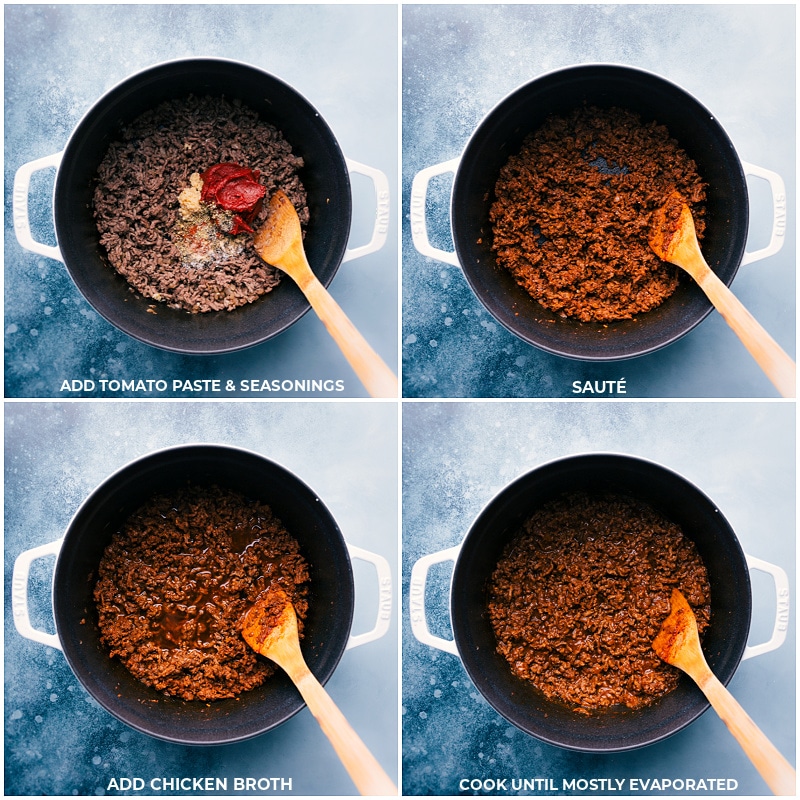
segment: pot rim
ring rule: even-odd
[[[682,484],[700,500],[716,511],[723,527],[728,529],[731,535],[728,541],[731,553],[743,568],[743,578],[747,592],[745,632],[729,657],[730,666],[720,679],[724,685],[728,684],[740,665],[746,646],[751,623],[752,591],[746,556],[732,527],[712,499],[692,481],[680,473],[652,459],[617,451],[580,451],[543,462],[521,473],[507,483],[487,502],[476,516],[460,543],[450,579],[448,609],[455,648],[464,669],[472,682],[495,712],[526,734],[546,743],[563,749],[600,755],[633,751],[664,741],[692,724],[710,708],[710,702],[697,690],[695,703],[685,704],[690,709],[662,733],[642,742],[596,746],[567,743],[546,729],[529,730],[503,708],[499,708],[484,692],[485,676],[470,655],[470,649],[464,641],[467,624],[456,621],[466,616],[462,609],[459,615],[459,602],[462,598],[454,591],[464,569],[464,549],[471,537],[476,537],[485,532],[480,530],[491,510],[503,496],[524,485],[543,469],[558,468],[572,462],[598,462],[609,458],[659,472]],[[646,714],[652,706],[636,712]],[[606,742],[614,739],[610,734]]]
[[[692,98],[705,108],[690,91],[675,81],[653,70],[620,61],[581,61],[566,64],[546,70],[519,84],[510,90],[487,111],[483,115],[477,125],[476,129],[496,110],[519,91],[538,81],[567,72],[609,68],[630,73],[643,75],[671,85]],[[461,153],[466,150],[475,133],[474,129]]]
[[[721,277],[729,287],[737,273],[745,254],[749,216],[749,199],[745,174],[741,160],[732,140],[717,117],[691,92],[679,83],[651,70],[620,62],[591,61],[572,63],[545,71],[518,85],[508,92],[485,113],[473,129],[462,150],[454,173],[449,205],[451,234],[458,264],[473,293],[495,319],[508,331],[529,344],[553,355],[583,362],[616,362],[649,355],[682,339],[710,315],[714,307],[687,276],[681,276],[690,288],[697,291],[703,306],[694,310],[692,314],[666,336],[623,352],[596,350],[589,352],[581,351],[564,336],[561,341],[546,340],[516,326],[514,318],[496,315],[494,309],[488,306],[491,301],[486,288],[479,283],[474,273],[475,266],[462,236],[456,236],[460,219],[456,206],[457,197],[464,174],[464,164],[501,109],[536,84],[571,73],[591,75],[591,71],[606,70],[621,76],[628,75],[659,83],[682,96],[709,120],[733,157],[729,166],[736,170],[732,179],[743,191],[738,200],[742,205],[743,232],[727,262],[730,273]],[[600,331],[632,321],[620,320],[607,323],[581,323],[586,331],[592,326]],[[657,312],[658,308],[637,316],[645,325],[654,318],[648,313]],[[540,306],[536,313],[556,316]],[[494,261],[485,268],[500,269]]]
[[[113,480],[129,469],[153,457],[174,453],[184,450],[204,448],[243,454],[260,459],[282,469],[301,484],[308,486],[297,474],[280,463],[255,450],[237,445],[232,445],[219,441],[211,442],[199,440],[161,447],[151,450],[130,459],[104,476],[89,492],[81,501],[65,526],[61,539],[68,534],[80,513],[90,502],[96,493]]]
[[[474,524],[504,492],[519,482],[544,468],[553,467],[570,461],[609,458],[623,460],[633,463],[640,463],[649,468],[655,468],[673,476],[692,486],[697,492],[705,497],[711,505],[717,506],[695,483],[676,470],[663,464],[655,459],[619,450],[577,450],[561,456],[545,460],[525,469],[503,485],[481,508],[474,518],[469,530],[462,540],[466,539]]]

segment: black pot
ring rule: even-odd
[[[135,461],[111,476],[83,503],[67,529],[55,567],[53,581],[53,612],[58,636],[69,666],[92,697],[113,716],[140,732],[171,742],[195,745],[221,744],[239,741],[261,734],[283,723],[304,707],[301,697],[285,673],[279,671],[259,687],[234,698],[209,702],[184,700],[164,695],[138,681],[117,659],[111,659],[100,639],[93,593],[99,561],[111,537],[125,517],[156,493],[191,482],[197,485],[221,485],[267,503],[298,542],[310,566],[309,608],[302,647],[310,669],[323,684],[329,679],[347,646],[353,617],[354,589],[352,571],[346,545],[334,519],[313,491],[284,468],[254,453],[222,446],[198,445],[163,450]]]
[[[525,136],[540,126],[548,116],[564,114],[585,102],[602,107],[616,106],[638,112],[646,122],[654,120],[665,125],[684,150],[696,161],[700,176],[708,183],[707,230],[702,246],[708,264],[728,286],[732,282],[745,251],[749,216],[747,186],[741,163],[728,136],[713,115],[684,90],[658,76],[637,69],[613,65],[581,65],[549,73],[517,89],[489,113],[470,138],[456,171],[451,200],[451,225],[456,254],[472,290],[497,321],[525,341],[555,355],[590,361],[618,360],[647,354],[678,340],[697,325],[713,308],[701,290],[684,274],[675,293],[659,307],[635,319],[606,323],[587,323],[563,318],[541,306],[519,286],[508,271],[497,265],[493,250],[489,212],[499,171],[511,155],[517,153]]]
[[[81,120],[67,143],[56,177],[54,193],[54,221],[58,245],[67,268],[78,289],[97,312],[116,327],[139,341],[165,350],[190,354],[216,354],[239,350],[266,341],[296,322],[311,307],[291,280],[285,278],[277,288],[255,302],[234,310],[193,314],[157,303],[157,314],[147,312],[153,301],[132,293],[128,284],[109,264],[92,215],[92,199],[97,168],[122,127],[165,100],[195,95],[224,95],[228,100],[239,99],[263,119],[275,125],[306,163],[300,174],[307,191],[310,219],[305,238],[306,252],[317,276],[326,287],[331,282],[343,258],[349,236],[352,206],[349,175],[340,147],[323,118],[298,92],[277,78],[254,67],[237,62],[213,59],[190,59],[161,64],[130,77],[104,95]]]
[[[708,570],[711,592],[711,620],[702,645],[710,667],[724,684],[731,679],[744,653],[750,625],[751,607],[750,581],[746,560],[733,531],[711,500],[684,478],[656,464],[628,456],[605,454],[592,454],[567,458],[545,465],[517,479],[494,498],[475,521],[461,547],[452,578],[450,608],[455,645],[470,678],[491,706],[516,727],[547,743],[576,751],[604,753],[631,750],[660,741],[689,725],[710,706],[691,679],[683,675],[677,688],[650,707],[637,710],[618,710],[584,716],[548,700],[529,683],[514,676],[504,658],[496,652],[496,640],[487,616],[487,583],[506,543],[519,531],[522,521],[542,504],[570,490],[621,492],[649,503],[682,528],[685,535],[694,541]]]

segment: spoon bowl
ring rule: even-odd
[[[649,242],[650,247],[660,258],[681,268],[693,278],[728,324],[734,331],[782,396],[796,397],[796,367],[794,362],[755,319],[725,284],[710,268],[702,255],[690,209],[677,192],[673,192],[662,206],[652,215]]]
[[[694,680],[771,789],[775,795],[794,795],[796,790],[796,772],[752,720],[710,669],[702,652],[695,616],[690,606],[681,592],[674,588],[671,599],[671,611],[653,642],[652,647],[661,659],[683,671]]]
[[[254,246],[261,259],[286,273],[296,283],[320,318],[365,387],[372,397],[397,397],[398,389],[397,378],[363,337],[312,271],[305,254],[300,223],[296,210],[284,192],[279,190],[273,194],[268,205],[269,215],[254,237]]]
[[[359,791],[363,795],[398,795],[397,788],[358,736],[325,690],[308,668],[301,651],[296,613],[289,597],[281,587],[274,583],[262,593],[244,617],[242,628],[243,639],[258,653],[272,660],[288,674],[331,743]]]

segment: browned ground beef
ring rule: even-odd
[[[288,595],[296,609],[301,635],[308,608],[307,597],[308,568],[296,542],[267,506],[224,488],[192,486],[152,498],[128,518],[104,551],[94,592],[102,641],[108,646],[111,656],[119,658],[132,674],[149,686],[181,698],[207,700],[232,697],[261,684],[276,670],[271,663],[254,653],[241,636],[242,619],[260,593],[276,581]]]
[[[191,97],[167,102],[146,113],[122,130],[119,140],[111,144],[99,168],[94,196],[94,211],[101,242],[113,267],[143,296],[192,312],[230,310],[255,300],[279,284],[279,272],[259,259],[252,247],[252,234],[239,234],[235,253],[218,254],[202,264],[184,259],[175,240],[180,192],[189,186],[192,173],[201,173],[215,164],[231,162],[260,172],[260,183],[267,188],[267,200],[277,188],[283,189],[295,205],[304,227],[308,220],[307,195],[297,173],[304,163],[274,126],[260,120],[255,113],[237,101],[230,102],[221,97]],[[256,229],[266,216],[266,204],[252,228]]]
[[[693,608],[701,635],[708,626],[710,614],[710,589],[706,569],[693,543],[675,525],[645,503],[620,496],[576,493],[554,500],[535,512],[505,549],[490,579],[488,609],[499,652],[507,659],[514,674],[532,683],[548,697],[584,713],[617,705],[640,709],[676,687],[679,670],[661,661],[652,649],[652,642],[669,613],[672,588],[679,588]]]
[[[655,308],[674,292],[678,283],[678,269],[661,261],[647,245],[651,214],[675,189],[681,193],[694,214],[698,237],[703,237],[705,185],[697,172],[696,165],[670,136],[667,128],[655,122],[645,123],[634,112],[618,108],[580,107],[565,117],[551,116],[540,128],[526,137],[519,153],[510,157],[497,179],[490,217],[497,260],[536,301],[553,312],[587,322],[626,319]]]

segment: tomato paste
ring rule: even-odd
[[[215,204],[220,208],[234,213],[233,226],[230,233],[234,235],[244,231],[253,232],[250,224],[259,213],[266,190],[258,181],[260,172],[232,163],[222,163],[211,166],[201,174],[202,183],[201,202],[208,204]]]

